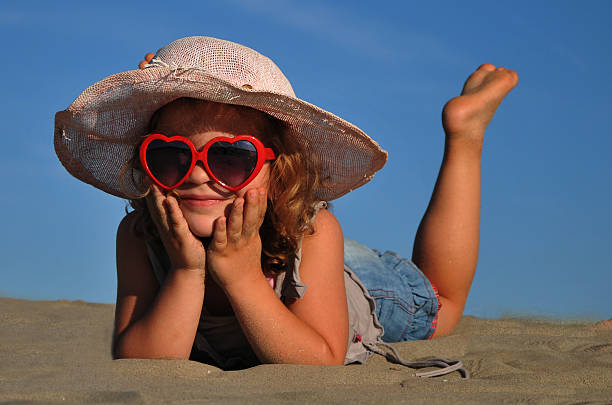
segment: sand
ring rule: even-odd
[[[564,404],[612,404],[612,329],[587,323],[554,322],[525,319],[482,319],[466,316],[452,336],[432,340],[394,344],[405,359],[413,360],[436,356],[463,360],[471,375],[471,379],[461,379],[458,373],[432,379],[413,378],[411,369],[389,363],[377,355],[365,365],[331,366],[264,365],[241,371],[225,372],[211,366],[184,360],[111,360],[110,349],[114,306],[76,301],[34,301],[0,298],[0,404],[147,404],[151,403],[188,404],[212,403],[227,404],[278,404],[311,403],[388,404],[401,403],[422,404],[505,403]]]

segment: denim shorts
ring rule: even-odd
[[[365,286],[375,301],[377,318],[384,328],[383,342],[396,342],[410,340],[428,339],[432,336],[436,326],[439,307],[439,302],[436,289],[422,272],[409,259],[403,258],[392,252],[382,253],[349,239],[345,239],[344,247],[345,251],[345,263],[357,276]]]

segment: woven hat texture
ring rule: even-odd
[[[139,192],[131,177],[125,175],[123,188],[120,184],[120,171],[134,154],[136,146],[145,134],[150,120],[155,111],[178,98],[187,97],[254,108],[285,122],[290,130],[287,136],[293,136],[303,147],[307,156],[315,157],[325,186],[315,191],[317,197],[324,200],[332,200],[368,182],[386,162],[387,154],[378,144],[357,127],[333,114],[295,97],[291,84],[271,60],[250,48],[231,42],[209,37],[187,37],[173,42],[160,50],[146,68],[119,73],[108,77],[90,86],[65,110],[56,113],[54,140],[55,150],[64,167],[75,177],[104,191],[126,199]]]

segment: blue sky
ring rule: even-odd
[[[3,1],[0,5],[0,33],[6,42],[2,51],[1,117],[5,127],[0,161],[4,191],[0,197],[0,252],[5,261],[1,269],[0,295],[33,299],[79,299],[98,302],[114,302],[116,285],[114,257],[115,230],[124,213],[125,202],[71,178],[56,158],[52,143],[54,113],[67,107],[87,86],[111,74],[135,68],[143,55],[185,35],[211,35],[245,44],[272,58],[288,76],[298,96],[357,124],[389,151],[389,163],[369,184],[336,201],[333,207],[347,237],[410,257],[414,234],[430,197],[442,156],[443,140],[440,113],[445,101],[459,93],[466,77],[484,61],[515,69],[520,74],[520,85],[507,97],[487,131],[484,150],[481,246],[480,261],[465,313],[490,317],[511,314],[567,318],[608,318],[612,316],[612,266],[610,262],[612,241],[612,85],[609,72],[612,61],[611,1],[473,2],[425,2],[308,1],[182,1],[178,3],[106,1],[103,5],[73,1]]]

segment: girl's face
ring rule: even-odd
[[[266,145],[261,133],[266,115],[258,111],[224,104],[190,100],[178,100],[165,106],[159,113],[153,131],[169,136],[183,136],[189,138],[199,152],[210,139],[220,136],[233,137],[246,134],[256,137]],[[243,197],[249,189],[264,187],[267,192],[269,181],[269,162],[265,163],[258,175],[242,189],[235,191],[228,190],[219,185],[210,178],[204,169],[200,161],[184,182],[174,190],[178,195],[181,210],[192,232],[198,237],[211,237],[213,230],[213,224],[216,218],[229,215],[231,205],[237,197]]]

